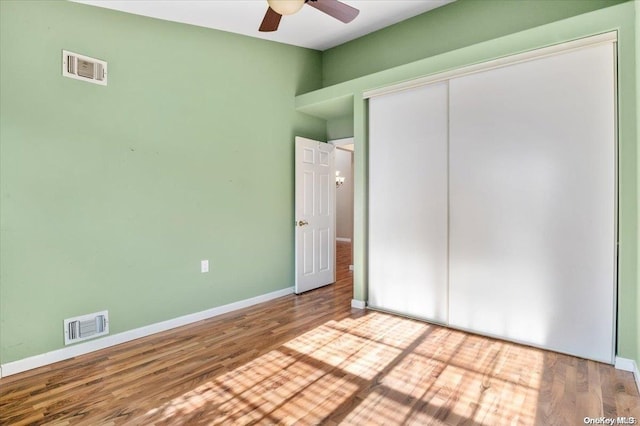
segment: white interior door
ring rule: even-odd
[[[595,46],[450,80],[450,325],[609,363],[613,362],[615,301],[615,258],[616,230],[614,45]]]
[[[335,282],[335,154],[333,145],[296,136],[295,144],[295,290],[297,294]]]
[[[448,202],[447,185],[448,169],[447,160],[448,114],[447,110],[448,86],[445,81],[415,89],[381,96],[370,100],[369,167],[369,306],[442,323],[447,322],[447,272],[448,258],[447,212]]]
[[[613,363],[615,350],[616,276],[616,100],[615,45],[599,41],[595,44],[532,57],[499,67],[492,66],[421,87],[379,94],[369,99],[369,161],[368,306],[440,322],[458,328],[596,360]]]

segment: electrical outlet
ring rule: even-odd
[[[201,273],[204,273],[209,272],[209,261],[207,260],[201,260]]]

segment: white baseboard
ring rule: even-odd
[[[620,370],[632,372],[634,375],[637,387],[640,393],[640,372],[637,364],[635,360],[618,357],[616,357],[615,362],[615,368]]]
[[[336,237],[336,241],[345,242],[351,242],[351,238]]]
[[[116,334],[104,337],[100,339],[82,343],[0,365],[0,378],[15,374],[54,363],[140,338],[171,329],[207,319],[294,293],[294,287],[287,288],[203,311],[183,316]]]
[[[360,309],[364,309],[366,308],[366,304],[365,302],[360,300],[352,299],[351,303],[351,307],[353,308]]]

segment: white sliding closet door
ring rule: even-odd
[[[613,361],[614,329],[616,211],[615,76],[613,43],[591,47],[452,79],[450,85],[450,325],[609,363]]]
[[[447,111],[448,83],[439,83],[420,88],[378,97],[370,100],[369,109],[370,128],[369,139],[369,306],[439,322],[447,322],[447,161],[448,115]]]

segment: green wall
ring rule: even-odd
[[[327,140],[333,140],[351,137],[353,137],[353,116],[351,115],[341,117],[327,120]]]
[[[293,286],[293,135],[325,138],[326,122],[294,111],[294,95],[321,87],[321,52],[206,29],[140,17],[64,1],[1,1],[0,6],[0,263],[0,363],[6,363],[63,347],[62,319],[108,308],[112,334]],[[108,60],[109,84],[105,87],[61,77],[61,49]],[[210,259],[212,272],[200,274],[200,259]]]
[[[636,117],[637,115],[636,124],[640,123],[640,0],[635,0],[635,22],[636,46],[635,64],[636,75],[635,79],[636,83]],[[636,362],[640,367],[640,224],[638,224],[636,229],[638,242],[637,249],[637,276],[638,284],[636,288],[637,292],[636,317],[636,343],[637,347],[636,354]],[[640,127],[637,136],[636,155],[637,153],[636,168],[638,181],[637,188],[637,201],[638,205],[636,213],[640,213]]]
[[[354,261],[354,297],[359,300],[367,300],[367,107],[362,95],[365,91],[530,50],[611,31],[618,31],[619,209],[618,307],[617,323],[619,356],[634,359],[640,364],[640,283],[639,276],[640,252],[639,216],[640,162],[638,125],[640,108],[637,84],[640,80],[636,63],[638,52],[638,2],[602,2],[546,1],[528,2],[459,0],[453,4],[330,50],[324,53],[325,84],[337,83],[297,97],[296,104],[299,110],[322,117],[333,117],[336,110],[346,115],[341,100],[352,96],[354,101],[352,110],[354,123],[355,158]],[[471,16],[482,16],[485,5],[491,12],[492,20],[469,20]],[[450,33],[451,29],[457,29],[466,34],[459,43]],[[338,60],[344,60],[353,54],[351,65],[338,66]],[[583,13],[584,6],[609,6]],[[445,15],[447,19],[445,28],[435,21],[444,20]],[[474,27],[472,32],[462,31],[468,26]]]
[[[432,56],[548,23],[626,1],[621,0],[458,0],[452,3],[347,43],[328,50],[323,53],[323,75],[324,85],[328,86]]]

